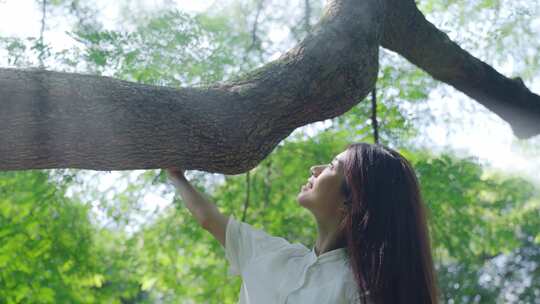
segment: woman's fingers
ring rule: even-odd
[[[167,171],[170,176],[170,177],[180,179],[185,179],[185,175],[184,174],[185,170],[180,168],[167,168]]]

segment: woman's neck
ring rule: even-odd
[[[315,245],[315,252],[317,256],[326,252],[339,248],[344,247],[344,242],[341,234],[338,230],[338,222],[323,222],[317,219],[318,232],[318,236]]]

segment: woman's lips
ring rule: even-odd
[[[308,183],[302,186],[301,189],[302,191],[309,190],[313,188],[312,184],[309,181]]]

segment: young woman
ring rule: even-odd
[[[181,194],[186,205],[201,225],[221,243],[230,264],[229,273],[242,276],[243,281],[239,303],[311,303],[373,303],[377,304],[422,303],[437,303],[437,291],[425,213],[418,182],[413,169],[409,162],[397,152],[384,146],[364,143],[352,143],[329,163],[311,167],[311,175],[297,197],[298,204],[312,212],[318,228],[317,240],[311,250],[298,243],[291,244],[283,238],[270,235],[245,223],[238,221],[231,215],[227,217],[197,192],[184,177],[182,170],[168,169],[172,180]]]

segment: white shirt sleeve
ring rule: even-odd
[[[246,265],[256,258],[268,252],[274,252],[290,244],[286,239],[279,237],[272,236],[261,230],[257,229],[246,223],[237,220],[230,214],[226,228],[225,249],[225,255],[230,264],[228,271],[229,275],[239,275],[243,272]]]

